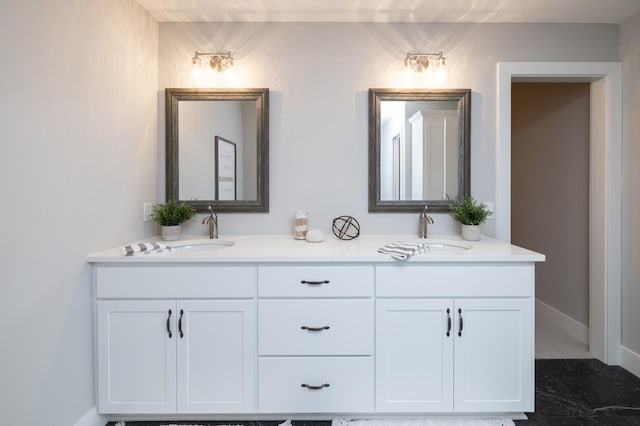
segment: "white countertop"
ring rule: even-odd
[[[542,254],[483,236],[480,241],[466,241],[455,235],[432,236],[426,239],[420,239],[412,235],[362,235],[351,241],[342,241],[332,235],[325,235],[325,241],[318,243],[312,243],[302,240],[295,240],[291,235],[257,235],[229,236],[221,235],[219,240],[234,242],[232,246],[220,249],[192,251],[186,250],[124,256],[121,246],[88,255],[86,260],[91,263],[225,263],[248,262],[254,263],[279,262],[397,262],[417,263],[438,262],[543,262],[546,257]],[[452,248],[436,249],[412,257],[405,261],[398,261],[385,254],[380,254],[376,250],[391,242],[449,243],[471,247],[467,249]],[[177,245],[184,241],[209,240],[207,236],[183,236],[180,240],[164,242],[168,245]],[[144,241],[159,241],[159,237]]]

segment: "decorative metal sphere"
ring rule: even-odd
[[[360,226],[358,221],[354,217],[345,215],[333,219],[333,223],[332,230],[335,236],[342,240],[350,240],[354,239],[358,237],[360,233]]]

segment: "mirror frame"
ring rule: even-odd
[[[426,204],[430,212],[449,212],[452,200],[381,200],[380,127],[380,117],[381,101],[455,101],[458,105],[458,192],[457,197],[463,197],[470,194],[470,105],[471,89],[391,89],[371,88],[369,92],[369,212],[420,212]]]
[[[269,212],[269,88],[227,89],[171,88],[165,88],[166,146],[166,200],[188,201],[199,212],[206,212],[210,205],[218,212]],[[257,133],[257,200],[179,200],[179,101],[256,101]]]

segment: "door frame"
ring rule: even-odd
[[[610,365],[620,365],[621,327],[621,252],[622,128],[622,67],[620,62],[498,62],[497,67],[497,132],[496,163],[496,198],[495,203],[496,235],[499,240],[510,242],[511,236],[511,81],[544,81],[548,82],[591,81],[590,213],[589,322],[589,350],[597,358]]]

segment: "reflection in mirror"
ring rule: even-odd
[[[228,200],[256,200],[256,145],[257,141],[256,126],[256,107],[254,101],[229,101],[223,102],[181,101],[179,105],[179,168],[180,172],[179,187],[179,196],[183,199]],[[227,182],[228,186],[235,184],[235,195],[230,190],[218,191],[221,182]],[[222,159],[220,164],[225,170],[219,170],[215,165]],[[231,150],[235,145],[235,155]]]
[[[457,136],[457,106],[455,102],[426,101],[422,102],[392,101],[382,101],[381,107],[380,155],[381,171],[380,181],[381,187],[381,200],[445,200],[457,194],[458,187],[457,170],[458,155]]]
[[[470,90],[447,89],[443,90],[405,89],[370,89],[370,174],[369,211],[419,211],[426,203],[431,211],[448,211],[451,200],[469,194],[469,106]]]
[[[166,89],[167,115],[167,198],[190,202],[200,211],[205,211],[210,204],[218,211],[268,211],[268,89]]]

